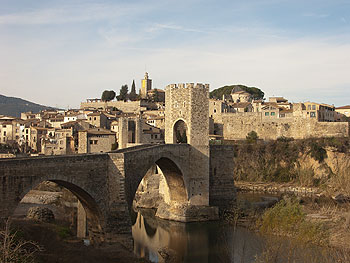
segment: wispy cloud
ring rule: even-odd
[[[0,15],[0,25],[38,25],[61,24],[65,24],[75,22],[97,21],[104,20],[115,20],[121,17],[124,17],[131,13],[137,14],[141,11],[143,12],[150,9],[150,7],[138,8],[140,7],[132,4],[127,5],[115,4],[103,4],[89,3],[91,4],[77,5],[68,5],[52,8],[46,8],[31,10],[8,14]]]
[[[187,27],[182,26],[174,24],[161,24],[157,23],[155,24],[154,24],[149,28],[145,31],[152,32],[154,32],[162,30],[172,30],[189,32],[202,33],[206,32],[205,31],[198,29]]]

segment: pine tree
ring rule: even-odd
[[[117,98],[119,100],[121,100],[126,101],[128,98],[128,86],[126,85],[122,85],[122,86],[120,90],[119,95]]]

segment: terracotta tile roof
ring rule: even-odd
[[[346,106],[337,107],[336,109],[350,109],[350,105],[346,105]]]
[[[249,106],[250,105],[252,104],[249,102],[238,102],[240,103],[234,103],[230,104],[232,107],[237,108],[245,108]]]
[[[113,132],[109,130],[101,128],[95,128],[93,129],[85,130],[88,134],[89,135],[115,135],[115,132]]]

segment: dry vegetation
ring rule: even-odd
[[[350,157],[350,142],[348,138],[328,138],[300,140],[292,140],[285,138],[280,138],[279,140],[266,142],[249,143],[237,144],[235,148],[235,166],[234,175],[236,181],[261,182],[276,182],[281,183],[290,182],[302,186],[330,187],[336,190],[347,191],[350,195],[350,167],[339,165],[335,167],[331,167],[327,164],[328,152],[336,153]]]
[[[0,232],[0,263],[10,263],[21,262],[25,263],[34,262],[34,257],[37,252],[42,250],[42,249],[37,242],[25,240],[21,237],[20,232],[16,231],[11,228],[11,222],[9,218],[4,224],[3,228]]]

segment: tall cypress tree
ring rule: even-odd
[[[129,94],[129,98],[132,102],[133,101],[137,100],[136,88],[134,80],[133,81],[130,93]]]

